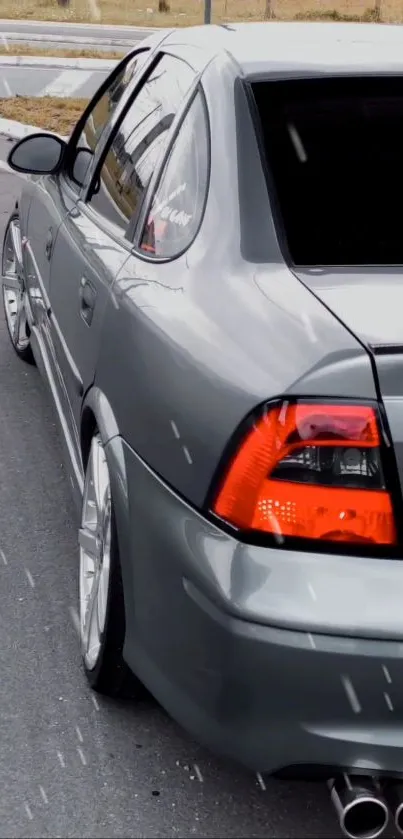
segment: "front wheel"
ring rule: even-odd
[[[80,553],[79,587],[81,648],[85,673],[92,688],[101,693],[111,696],[129,695],[133,697],[142,692],[140,683],[130,671],[122,657],[125,634],[124,599],[115,520],[111,492],[109,472],[105,451],[99,433],[95,433],[92,440],[85,476],[81,526],[79,533]]]
[[[4,311],[9,334],[12,345],[19,358],[33,365],[34,359],[30,342],[30,334],[26,316],[25,301],[26,292],[25,288],[19,217],[18,212],[14,212],[10,218],[5,232],[2,255],[2,291]]]

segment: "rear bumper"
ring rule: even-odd
[[[204,676],[211,682],[203,707],[209,718],[203,722],[197,715],[198,693],[186,698],[195,704],[189,710],[190,728],[211,747],[256,770],[270,772],[303,766],[323,770],[327,776],[336,768],[401,774],[403,770],[403,686],[400,644],[362,640],[352,643],[348,639],[303,633],[265,627],[225,617],[195,589],[188,587],[187,594],[192,600],[197,624],[203,626],[199,641],[207,643],[202,651],[210,666],[210,673]]]
[[[124,585],[127,630],[124,653],[126,660],[170,714],[195,737],[213,749],[261,772],[273,772],[289,767],[311,766],[403,774],[403,641],[386,637],[387,617],[379,640],[334,632],[336,607],[330,608],[328,633],[323,631],[323,603],[319,611],[311,600],[311,627],[307,622],[307,611],[303,602],[297,615],[302,627],[280,626],[279,601],[272,620],[262,620],[262,611],[272,601],[262,554],[269,559],[274,552],[261,548],[245,549],[195,513],[153,475],[119,437],[107,446],[116,509]],[[296,588],[283,577],[283,620],[296,620],[291,593]],[[355,612],[363,616],[365,635],[371,625],[364,585]],[[379,597],[387,583],[389,562],[376,561]],[[304,557],[299,557],[300,577],[304,576]],[[329,557],[320,557],[322,588],[324,564]],[[341,624],[344,606],[342,598],[338,603]],[[327,596],[329,603],[335,598],[331,586]],[[306,557],[308,568],[318,558]],[[253,610],[259,619],[249,619]],[[280,586],[274,577],[273,588]]]

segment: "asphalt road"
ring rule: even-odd
[[[78,559],[73,507],[62,461],[60,440],[50,399],[36,369],[21,363],[11,349],[1,310],[0,323],[0,681],[0,839],[29,837],[123,837],[234,837],[280,839],[331,839],[339,835],[324,785],[293,784],[258,778],[213,756],[191,741],[152,700],[142,705],[105,700],[90,693],[82,673],[75,625]],[[20,186],[20,180],[0,169],[0,240]],[[4,160],[10,144],[0,139],[0,160]]]

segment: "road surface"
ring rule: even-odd
[[[140,27],[121,27],[98,24],[74,24],[27,21],[0,20],[0,44],[9,43],[11,52],[12,43],[21,43],[51,48],[55,46],[69,48],[77,48],[86,46],[90,48],[97,46],[107,48],[111,46],[118,48],[127,49],[141,40],[154,30]]]
[[[11,349],[1,309],[0,318],[0,634],[0,839],[42,837],[96,837],[134,837],[204,837],[287,839],[334,839],[339,834],[324,785],[290,784],[260,779],[215,757],[191,741],[152,700],[140,706],[97,698],[87,687],[81,669],[75,624],[77,595],[77,541],[72,502],[63,467],[60,440],[50,399],[36,369],[21,363]],[[0,240],[22,181],[0,169]],[[0,139],[0,159],[4,160],[11,144]]]

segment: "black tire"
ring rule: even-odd
[[[111,530],[109,583],[108,587],[105,624],[101,639],[101,646],[95,666],[89,669],[83,656],[83,665],[87,680],[94,691],[110,697],[141,698],[146,692],[141,683],[131,671],[125,662],[122,655],[126,631],[125,620],[124,594],[118,543],[116,520],[111,498]]]
[[[3,242],[2,255],[2,294],[3,306],[7,328],[11,343],[15,352],[20,359],[25,362],[34,365],[35,361],[30,342],[28,326],[25,321],[25,329],[26,337],[21,343],[16,337],[11,327],[10,302],[6,295],[12,293],[12,289],[8,289],[4,281],[6,274],[6,261],[7,255],[6,251],[9,247],[11,236],[10,232],[12,224],[19,226],[19,214],[16,209],[10,217],[6,229]],[[25,282],[23,277],[16,273],[15,277],[20,276],[21,286],[25,290]]]

